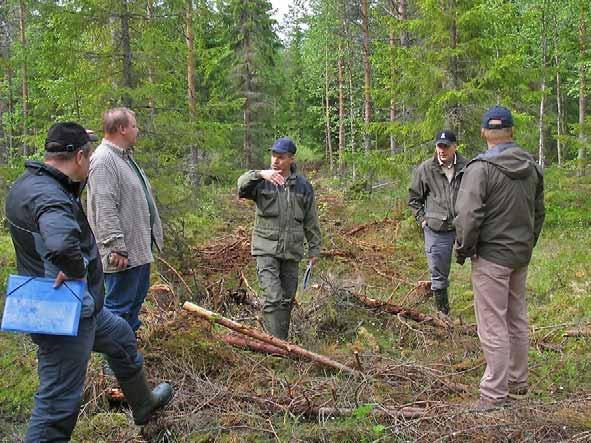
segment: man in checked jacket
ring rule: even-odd
[[[148,178],[133,158],[132,149],[136,142],[138,131],[135,114],[127,108],[114,108],[105,112],[103,116],[104,137],[91,159],[88,186],[88,218],[96,238],[105,274],[106,293],[105,304],[113,313],[122,317],[128,322],[135,333],[140,326],[139,313],[149,287],[150,265],[154,260],[152,252],[152,244],[159,252],[162,248],[163,234],[160,219]]]

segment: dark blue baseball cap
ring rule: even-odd
[[[457,140],[456,136],[452,131],[448,130],[445,130],[437,132],[436,137],[436,145],[443,144],[447,146],[454,144],[456,144]]]
[[[271,148],[271,152],[282,154],[287,153],[294,155],[297,149],[294,141],[290,138],[286,137],[282,137],[275,141],[275,142]]]
[[[92,132],[90,132],[76,122],[60,122],[51,126],[48,131],[45,143],[45,150],[48,152],[73,152],[83,147],[89,142],[98,140],[97,136]]]
[[[482,119],[482,123],[481,127],[487,129],[495,129],[508,128],[513,127],[513,120],[511,112],[507,108],[500,106],[492,106],[484,115]],[[497,120],[501,123],[493,123],[495,124],[488,123],[492,120]]]

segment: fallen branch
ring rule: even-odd
[[[306,403],[306,404],[290,402],[274,399],[270,399],[252,396],[244,396],[241,398],[252,402],[262,407],[271,412],[286,412],[311,418],[323,418],[347,416],[354,414],[359,410],[355,408],[320,406],[316,406]],[[415,407],[389,408],[380,406],[376,406],[368,413],[375,418],[391,418],[398,417],[410,419],[423,417],[427,415],[427,409]]]
[[[368,297],[362,294],[357,293],[350,291],[346,291],[365,305],[369,307],[376,308],[388,313],[401,316],[415,321],[421,323],[426,323],[444,329],[451,329],[454,325],[436,317],[426,315],[414,309],[408,308]]]
[[[285,350],[276,346],[257,340],[248,338],[231,333],[230,333],[223,336],[223,341],[235,347],[273,355],[278,355],[287,357],[292,356]]]
[[[583,328],[572,329],[568,330],[563,333],[563,337],[591,337],[591,328],[587,327],[581,327]]]
[[[188,311],[196,313],[200,317],[228,328],[247,336],[282,349],[292,354],[324,366],[331,367],[335,369],[355,375],[362,375],[360,372],[350,367],[324,356],[314,353],[303,348],[263,332],[257,329],[238,323],[190,302],[185,302],[183,308]]]

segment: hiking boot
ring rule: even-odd
[[[470,405],[470,410],[477,412],[486,412],[501,409],[506,406],[506,400],[504,399],[496,400],[480,397],[478,401]]]
[[[162,383],[152,390],[149,388],[143,367],[136,375],[129,380],[123,381],[119,381],[120,386],[131,409],[133,414],[134,421],[136,425],[145,425],[150,419],[153,412],[160,408],[164,407],[172,398],[173,394],[171,385],[167,383]]]
[[[443,314],[448,315],[449,313],[449,308],[448,293],[447,288],[433,290],[435,300],[435,304],[438,311],[442,312]]]
[[[514,400],[521,400],[526,398],[528,394],[528,386],[526,385],[515,385],[509,384],[508,398]]]

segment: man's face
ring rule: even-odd
[[[453,161],[455,153],[457,149],[457,144],[453,144],[447,145],[442,143],[436,144],[436,151],[439,158],[442,162],[448,164]]]
[[[76,165],[72,179],[78,181],[83,181],[88,177],[89,173],[90,163],[90,159],[92,155],[93,148],[89,148],[91,149],[90,153],[88,150],[86,153],[82,150],[77,151],[74,160]]]
[[[287,153],[278,153],[272,152],[271,161],[271,168],[274,170],[279,171],[282,175],[286,176],[290,174],[290,169],[295,160],[295,156],[291,154]]]
[[[124,138],[129,146],[134,146],[137,140],[138,131],[137,124],[135,116],[129,114],[129,123],[127,127],[120,127],[121,134]]]

